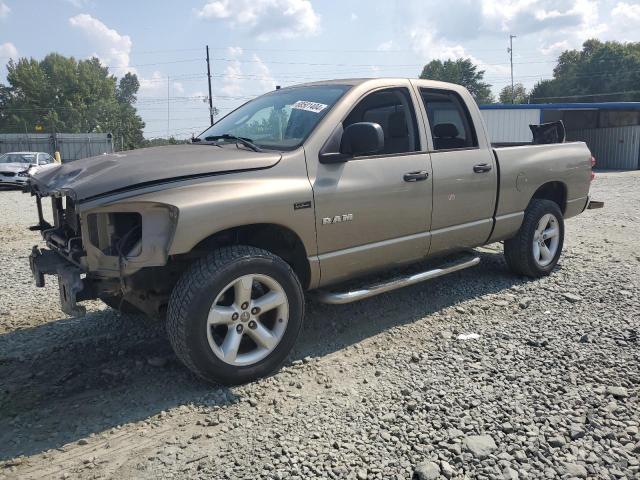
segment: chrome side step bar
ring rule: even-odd
[[[439,277],[480,264],[480,257],[474,257],[468,260],[468,257],[464,260],[445,264],[441,268],[437,268],[407,276],[401,277],[397,277],[387,282],[372,285],[366,288],[345,292],[333,292],[322,290],[317,290],[309,292],[310,296],[318,302],[330,304],[345,304],[369,298],[380,294]]]

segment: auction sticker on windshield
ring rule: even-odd
[[[293,109],[296,109],[308,111],[315,113],[319,113],[325,109],[328,105],[320,103],[305,101],[300,100],[300,101],[295,102],[292,106]]]

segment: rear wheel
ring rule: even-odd
[[[557,264],[562,250],[564,238],[564,224],[561,210],[557,204],[549,200],[533,199],[525,213],[523,223],[516,236],[506,241],[504,245],[505,258],[510,269],[516,273],[535,278],[548,275]]]
[[[246,246],[234,246],[221,249],[197,261],[183,276],[176,285],[170,298],[167,316],[167,330],[176,354],[187,367],[200,377],[208,381],[229,384],[245,383],[269,374],[278,368],[286,358],[294,344],[302,325],[304,306],[302,287],[291,267],[278,257],[264,250]]]

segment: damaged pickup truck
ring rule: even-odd
[[[40,230],[48,248],[33,247],[30,263],[37,286],[44,285],[44,274],[57,275],[63,312],[80,316],[84,311],[79,302],[96,298],[119,310],[165,318],[170,341],[182,363],[205,380],[233,384],[247,382],[272,372],[285,360],[302,327],[305,291],[322,303],[347,303],[476,265],[480,261],[470,248],[504,240],[506,263],[515,273],[536,278],[550,273],[560,258],[564,236],[564,220],[603,204],[588,199],[594,161],[584,142],[564,143],[563,125],[533,126],[534,144],[500,147],[491,145],[479,110],[466,88],[427,80],[373,79],[326,81],[279,89],[242,105],[187,144],[130,151],[71,162],[35,175],[28,189],[37,200]],[[418,262],[430,256],[436,267],[369,285],[343,286],[369,273]],[[49,196],[53,210],[53,225],[46,222],[41,202]]]

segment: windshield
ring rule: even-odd
[[[36,162],[36,155],[27,153],[23,154],[15,153],[9,153],[0,155],[0,163],[14,163],[35,164]]]
[[[227,135],[246,138],[261,148],[283,150],[291,150],[301,145],[320,121],[350,87],[342,85],[323,85],[319,86],[296,87],[277,90],[257,98],[243,105],[220,120],[199,136],[202,141],[210,137],[220,137]]]

